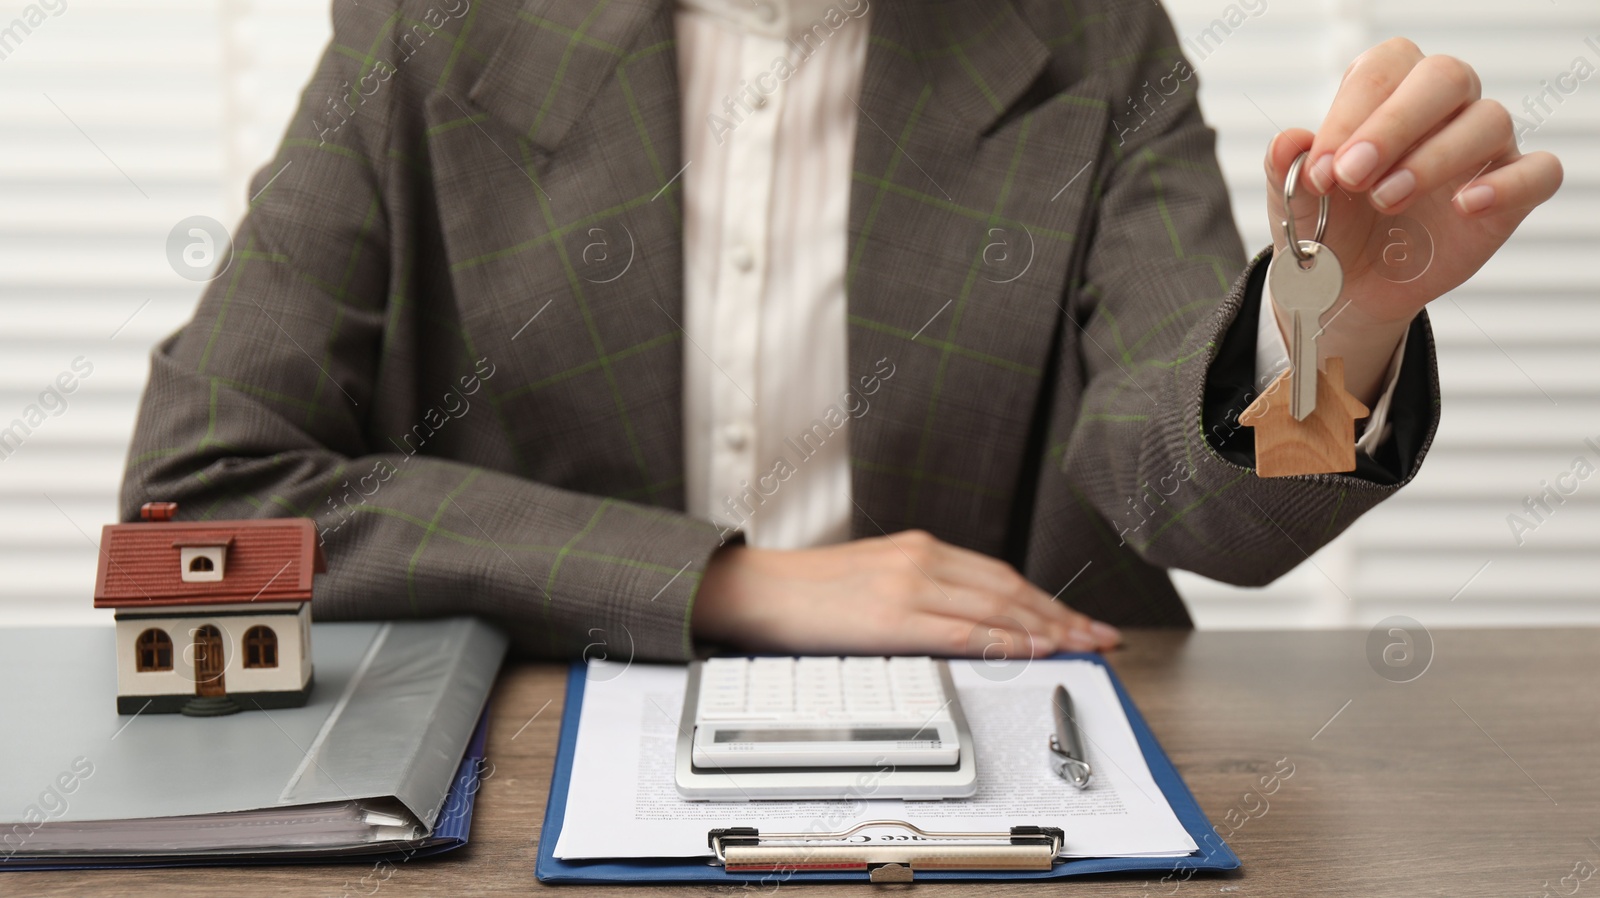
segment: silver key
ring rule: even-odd
[[[1292,334],[1289,342],[1290,364],[1290,411],[1295,420],[1303,420],[1315,410],[1318,372],[1317,340],[1320,316],[1334,306],[1341,292],[1343,283],[1342,265],[1331,249],[1317,241],[1301,240],[1298,246],[1310,259],[1302,264],[1291,251],[1273,255],[1267,275],[1275,302],[1292,316]]]

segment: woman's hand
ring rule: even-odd
[[[691,624],[695,636],[744,650],[807,654],[923,654],[997,659],[1047,655],[1058,650],[1085,651],[1108,649],[1121,642],[1117,630],[1079,614],[1032,585],[1009,565],[984,555],[947,544],[922,531],[907,531],[894,535],[805,550],[776,550],[731,546],[717,552],[706,570],[693,607]]]
[[[1268,212],[1279,253],[1288,250],[1282,229],[1284,177],[1296,156],[1310,150],[1296,195],[1296,232],[1303,240],[1314,236],[1319,196],[1331,195],[1328,231],[1323,241],[1341,260],[1345,277],[1342,297],[1324,317],[1319,356],[1344,356],[1349,391],[1371,404],[1398,341],[1421,308],[1468,280],[1506,241],[1532,210],[1550,198],[1562,183],[1562,165],[1552,154],[1519,152],[1510,113],[1497,101],[1481,99],[1481,81],[1471,66],[1450,56],[1425,56],[1413,42],[1398,37],[1372,48],[1353,61],[1318,132],[1290,128],[1275,137],[1267,152]],[[1278,320],[1287,333],[1289,320],[1279,309]]]

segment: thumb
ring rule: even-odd
[[[1292,128],[1277,133],[1268,145],[1264,166],[1267,183],[1268,215],[1274,245],[1281,249],[1287,246],[1287,238],[1283,231],[1285,178],[1295,159],[1311,147],[1315,135],[1306,129]],[[1309,164],[1302,167],[1295,189],[1297,233],[1303,237],[1310,237],[1316,221],[1318,202],[1309,178]]]
[[[1315,135],[1307,129],[1291,128],[1278,133],[1269,143],[1264,165],[1270,191],[1281,198],[1285,175],[1296,157],[1310,149]],[[1302,190],[1308,195],[1313,195],[1314,187],[1309,177],[1309,165],[1303,167],[1296,191],[1298,197]]]

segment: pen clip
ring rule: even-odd
[[[1062,750],[1056,737],[1053,733],[1049,738],[1050,750],[1053,756],[1052,769],[1058,776],[1074,785],[1078,789],[1086,789],[1092,776],[1092,767],[1085,761],[1071,756]]]

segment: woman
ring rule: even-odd
[[[1305,152],[1298,231],[1313,234],[1317,196],[1332,198],[1326,243],[1344,264],[1341,301],[1322,318],[1318,356],[1343,358],[1348,390],[1371,408],[1353,474],[1260,480],[1239,412],[1284,365],[1281,303],[1263,288],[1268,256],[1243,256],[1187,64],[1163,12],[1148,2],[757,2],[453,4],[335,4],[335,34],[276,158],[258,174],[231,268],[209,288],[192,323],[157,349],[123,489],[125,517],[149,499],[178,500],[181,517],[308,515],[318,519],[330,565],[316,604],[321,618],[476,613],[501,623],[525,653],[679,659],[714,644],[789,652],[986,654],[1110,648],[1123,624],[1189,626],[1167,567],[1250,585],[1273,580],[1414,476],[1437,422],[1437,380],[1423,306],[1471,276],[1562,180],[1553,156],[1518,153],[1506,110],[1484,99],[1471,66],[1392,39],[1356,59],[1318,130],[1286,129],[1266,149],[1270,220],[1280,222],[1284,173]],[[1445,248],[1420,276],[1395,277],[1382,256],[1392,216],[1403,214]]]

